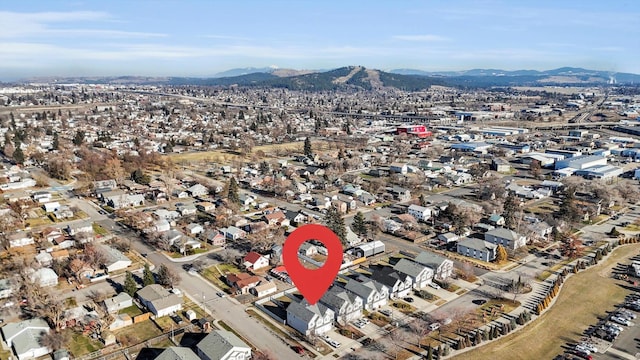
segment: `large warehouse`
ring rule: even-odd
[[[560,169],[569,168],[580,170],[600,165],[607,165],[607,158],[602,156],[594,155],[583,155],[569,158],[558,161],[556,161],[555,166],[556,170]]]

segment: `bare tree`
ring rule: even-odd
[[[429,330],[427,322],[421,318],[417,318],[409,324],[409,328],[414,336],[416,342],[416,346],[421,349],[421,340],[428,334]]]
[[[39,344],[51,350],[51,351],[55,351],[64,348],[69,340],[69,332],[49,331],[42,335],[39,339]]]

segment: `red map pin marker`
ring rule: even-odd
[[[325,226],[314,224],[309,224],[298,228],[287,237],[283,247],[283,261],[288,274],[297,288],[307,301],[311,305],[315,304],[324,294],[334,280],[341,266],[343,257],[341,241],[335,233]],[[317,240],[324,244],[328,252],[328,256],[321,268],[312,270],[304,267],[300,262],[298,255],[299,248],[306,240]]]

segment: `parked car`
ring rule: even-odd
[[[592,343],[588,342],[582,342],[578,344],[586,348],[592,353],[596,353],[598,352],[598,348]]]
[[[584,353],[588,355],[591,353],[590,349],[580,344],[577,344],[574,349],[580,352]]]
[[[412,303],[414,302],[414,299],[411,297],[406,297],[403,299],[407,302]]]
[[[221,292],[217,292],[216,295],[222,298],[225,297],[225,294]]]
[[[391,316],[392,314],[391,310],[385,309],[384,310],[380,310],[379,312],[384,315],[387,316]]]
[[[429,283],[429,286],[435,289],[441,289],[441,288],[437,283],[433,282]]]
[[[609,319],[612,321],[619,324],[627,326],[630,326],[630,324],[629,320],[619,316],[613,316]]]
[[[434,331],[440,328],[440,323],[435,322],[435,323],[430,324],[428,328],[430,329],[428,330]]]
[[[304,355],[305,353],[305,351],[303,347],[299,346],[292,346],[292,348],[296,353],[300,355]]]

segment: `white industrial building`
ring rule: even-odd
[[[589,179],[608,179],[618,177],[624,173],[624,169],[622,168],[610,165],[601,165],[597,166],[591,167],[581,170],[577,170],[574,174]]]
[[[555,162],[555,169],[574,168],[572,169],[581,170],[597,166],[607,165],[607,158],[602,156],[592,155],[582,155],[561,160]]]

